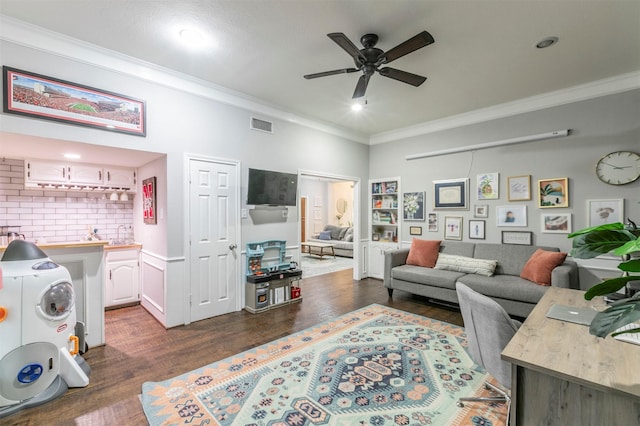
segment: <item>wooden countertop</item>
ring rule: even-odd
[[[516,365],[565,380],[608,392],[615,391],[640,398],[640,383],[638,371],[640,364],[640,346],[616,340],[609,336],[603,339],[590,334],[587,326],[547,318],[546,314],[553,303],[581,307],[603,307],[604,303],[601,296],[589,301],[585,300],[583,291],[562,288],[550,287],[502,353],[502,358]]]

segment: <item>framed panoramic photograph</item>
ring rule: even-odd
[[[531,200],[531,175],[523,175],[521,176],[512,176],[508,177],[508,201],[526,201]]]
[[[590,227],[624,221],[624,199],[599,199],[595,200],[587,200],[588,226]]]
[[[543,179],[538,181],[538,193],[539,191],[538,206],[541,208],[569,207],[568,186],[568,178],[554,178],[552,179]]]
[[[7,113],[77,125],[140,136],[146,136],[146,106],[144,101],[123,95],[86,86],[55,78],[3,66],[3,78],[4,88],[3,111]]]
[[[493,173],[486,173],[477,175],[477,200],[490,199],[499,199],[499,173],[495,172]]]
[[[541,216],[541,232],[546,233],[564,233],[566,234],[571,233],[572,229],[571,214],[547,214],[543,213]]]
[[[474,205],[474,217],[477,218],[487,218],[489,213],[489,206],[487,205]]]
[[[496,206],[496,226],[505,226],[522,227],[527,226],[527,205],[511,205],[509,206]]]
[[[428,231],[431,232],[437,232],[438,230],[438,222],[437,213],[432,212],[428,214]]]
[[[462,240],[462,232],[463,218],[459,217],[445,216],[445,229],[444,238],[450,240]]]
[[[423,191],[421,192],[407,192],[403,194],[403,219],[407,221],[425,221],[425,192]]]
[[[410,235],[422,235],[422,227],[420,226],[411,226],[409,227]]]
[[[527,245],[532,245],[533,232],[527,231],[502,231],[502,244]]]
[[[469,190],[468,192],[469,178],[460,178],[458,179],[441,180],[433,181],[434,187],[434,209],[468,209]]]
[[[469,220],[469,239],[485,239],[485,220]]]

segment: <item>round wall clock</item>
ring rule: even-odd
[[[616,151],[606,155],[597,162],[596,169],[596,176],[603,182],[613,185],[622,185],[630,183],[640,178],[640,154],[629,151]]]

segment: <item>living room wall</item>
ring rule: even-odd
[[[486,221],[486,242],[501,243],[501,231],[533,231],[533,244],[559,247],[566,251],[570,250],[571,242],[564,233],[541,233],[541,214],[571,214],[573,230],[588,226],[586,200],[599,199],[625,199],[625,216],[640,224],[640,180],[627,185],[615,186],[602,183],[594,174],[596,162],[607,153],[620,150],[640,151],[640,90],[634,90],[499,119],[372,146],[370,152],[371,178],[401,176],[403,192],[426,191],[426,211],[438,213],[438,232],[428,232],[426,222],[403,222],[401,237],[403,244],[410,244],[409,226],[422,226],[424,239],[444,239],[443,221],[445,216],[463,216],[463,240],[470,241],[468,230],[468,221],[473,218],[473,205],[489,205],[489,217],[477,219]],[[470,178],[470,210],[434,210],[434,194],[432,180]],[[479,144],[553,131],[561,129],[572,129],[569,137],[412,160],[404,159],[409,155],[441,150],[471,144]],[[569,208],[538,208],[536,189],[537,180],[563,177],[569,178]],[[526,227],[496,227],[496,206],[526,205],[528,219]],[[531,174],[532,201],[508,202],[506,190],[507,177]],[[475,192],[477,174],[499,172],[499,200],[478,200]]]

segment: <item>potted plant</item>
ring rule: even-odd
[[[621,223],[607,224],[588,228],[569,234],[568,238],[573,238],[573,244],[571,255],[575,258],[590,259],[609,252],[622,257],[622,262],[617,266],[621,271],[625,272],[624,276],[608,279],[590,288],[585,295],[585,299],[590,300],[594,297],[613,293],[623,288],[631,281],[640,280],[640,276],[629,276],[627,273],[640,272],[640,246],[640,231],[632,221],[628,227]],[[616,335],[615,330],[621,327],[634,322],[640,322],[640,291],[631,297],[619,300],[609,305],[608,309],[597,313],[590,325],[590,333],[603,338],[609,334]],[[640,332],[640,327],[625,332]]]

